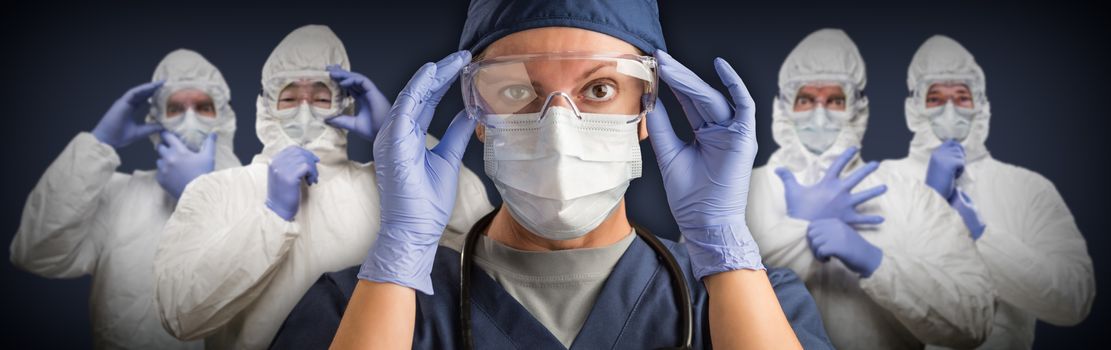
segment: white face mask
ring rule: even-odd
[[[631,180],[641,176],[641,163],[637,123],[627,123],[631,116],[602,114],[580,113],[582,120],[572,110],[562,107],[550,107],[542,117],[537,114],[489,115],[484,142],[486,171],[495,184],[515,219],[531,232],[548,239],[565,240],[581,237],[595,228],[616,209]]]
[[[198,116],[195,112],[193,108],[188,108],[184,114],[180,116],[163,118],[163,126],[169,131],[177,135],[190,150],[197,152],[205,140],[215,127],[216,118],[210,117]]]
[[[338,113],[338,109],[328,109],[310,106],[307,102],[302,102],[298,108],[289,108],[275,112],[275,116],[279,119],[284,134],[293,141],[301,146],[305,145],[319,137],[329,126],[323,122],[326,119],[334,116]]]
[[[789,111],[788,113],[795,124],[795,130],[799,140],[807,150],[816,155],[820,155],[830,148],[836,141],[841,132],[842,124],[836,120],[848,120],[848,111],[830,111],[823,107],[817,107],[807,111],[799,112]]]
[[[975,111],[970,108],[956,107],[950,99],[944,106],[938,106],[930,108],[926,108],[924,113],[929,120],[932,130],[937,138],[943,141],[952,139],[962,143],[968,135],[971,128],[971,124]]]

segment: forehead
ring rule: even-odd
[[[170,95],[169,98],[170,101],[179,102],[190,101],[207,100],[211,100],[210,96],[206,93],[198,89],[192,88],[187,88],[175,92]]]
[[[486,48],[483,53],[485,58],[513,55],[570,52],[588,52],[634,54],[641,54],[633,45],[611,36],[597,32],[578,28],[562,27],[547,27],[526,30],[514,33],[497,40]]]
[[[329,87],[322,82],[311,80],[298,80],[288,84],[283,88],[282,92],[313,92],[330,91]]]
[[[839,95],[844,95],[844,90],[840,85],[832,84],[808,84],[803,86],[799,89],[799,93],[804,93],[812,95],[820,96]]]
[[[929,89],[929,93],[966,93],[970,91],[965,83],[953,82],[942,82],[940,83],[935,83],[930,85]]]
[[[534,79],[542,76],[554,74],[561,76],[567,76],[566,72],[581,72],[584,76],[596,72],[603,72],[613,70],[616,63],[612,61],[602,61],[587,59],[557,59],[551,60],[537,59],[524,62],[510,62],[491,64],[484,67],[477,76],[478,81],[525,77]]]

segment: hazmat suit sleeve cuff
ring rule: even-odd
[[[358,273],[358,278],[369,281],[384,283],[392,283],[416,290],[427,295],[434,295],[430,274],[432,270],[439,239],[442,231],[438,234],[418,233],[403,229],[383,225],[376,240]]]
[[[280,232],[285,235],[297,235],[301,232],[299,223],[293,220],[288,221],[269,208],[268,206],[264,206],[262,209],[264,217],[264,224],[267,228],[264,232]]]
[[[77,153],[85,156],[83,161],[90,161],[88,160],[98,161],[110,164],[110,167],[113,171],[122,163],[115,149],[111,146],[102,142],[89,132],[81,132],[71,141],[67,148],[72,148],[81,153]]]
[[[870,276],[866,277],[860,279],[860,286],[863,290],[872,295],[887,295],[886,291],[894,290],[895,276],[893,264],[891,260],[891,256],[881,249],[882,253],[882,257],[880,263]]]
[[[281,207],[273,204],[269,199],[266,199],[265,205],[269,212],[273,214],[282,220],[291,223],[293,223],[296,215],[296,211],[288,211],[281,209]]]
[[[706,276],[724,272],[743,269],[756,270],[765,270],[760,254],[759,249],[746,224],[734,224],[713,225],[692,229],[683,229],[684,245],[689,253],[695,277],[701,279]]]

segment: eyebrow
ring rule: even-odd
[[[970,95],[971,93],[970,89],[964,88],[960,88],[955,90],[951,93],[956,94],[966,94]],[[945,93],[936,89],[932,88],[927,91],[927,96],[937,94],[943,94]]]
[[[606,63],[602,63],[584,73],[579,79],[582,80],[588,78],[594,74],[596,72],[602,68],[603,68],[610,65]]]
[[[588,78],[594,74],[601,69],[610,65],[606,63],[601,63],[582,74],[579,80],[584,80]],[[533,81],[531,85],[534,91],[546,91],[540,82]]]

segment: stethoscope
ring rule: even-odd
[[[670,277],[672,288],[679,292],[675,295],[680,317],[679,324],[680,338],[682,342],[679,346],[660,349],[691,349],[693,328],[692,306],[690,302],[690,292],[683,273],[675,259],[668,250],[653,234],[643,227],[633,224],[634,230],[639,238],[649,245],[654,251],[658,260],[665,265]],[[474,260],[473,255],[478,239],[490,224],[498,210],[495,209],[474,224],[466,236],[464,246],[460,256],[461,262],[460,297],[459,301],[460,309],[462,343],[465,349],[474,349],[474,339],[472,331],[471,304],[471,275]]]

